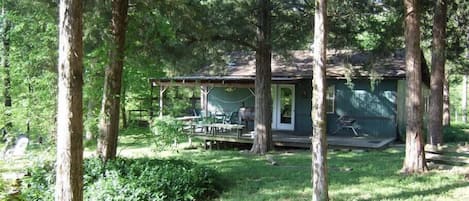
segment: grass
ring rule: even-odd
[[[288,150],[277,150],[269,154],[279,165],[271,166],[263,156],[251,155],[245,151],[233,150],[223,150],[183,149],[164,151],[158,151],[153,146],[151,136],[146,129],[129,129],[122,132],[119,138],[118,154],[127,157],[144,157],[185,159],[214,168],[220,172],[223,178],[224,190],[216,200],[221,201],[233,201],[250,200],[254,201],[273,200],[296,201],[311,200],[311,154],[309,150],[292,149]],[[406,200],[410,201],[425,200],[440,200],[444,201],[459,200],[469,200],[469,184],[460,173],[448,171],[433,171],[419,175],[407,176],[399,173],[405,153],[402,148],[390,148],[383,151],[355,152],[329,151],[328,156],[328,167],[329,193],[331,200],[340,201],[359,200],[363,201],[382,200]],[[10,161],[0,161],[0,173],[7,171],[21,171],[31,158],[41,158],[40,149],[31,150],[28,158],[21,163]],[[452,138],[463,140],[468,139],[469,126],[456,126],[450,129],[456,137]],[[94,146],[89,146],[86,150],[90,153],[94,152]],[[17,164],[14,168],[13,164]]]
[[[359,153],[351,152],[332,152],[328,154],[329,178],[329,192],[332,200],[424,200],[460,200],[461,194],[456,191],[462,189],[469,190],[468,184],[460,175],[449,172],[431,172],[423,175],[409,176],[401,175],[398,171],[402,165],[403,153],[401,149],[387,149],[389,150]],[[190,159],[215,168],[225,176],[227,190],[221,194],[218,200],[311,200],[310,168],[311,164],[311,157],[310,152],[305,150],[281,151],[274,152],[270,155],[279,163],[275,166],[269,165],[264,157],[256,156],[237,151],[208,151],[194,150],[180,153],[172,157]]]

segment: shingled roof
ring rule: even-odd
[[[384,57],[373,56],[372,54],[368,53],[354,52],[346,50],[328,50],[326,73],[328,77],[344,78],[349,77],[353,78],[374,76],[386,78],[405,78],[405,67],[404,54],[400,52]],[[205,67],[193,76],[216,77],[255,77],[255,52],[233,52],[226,56],[227,60],[226,64],[213,64]],[[273,54],[272,59],[272,77],[285,77],[308,78],[312,78],[312,55],[311,51],[301,50],[299,51],[290,51],[283,54]]]
[[[380,56],[370,53],[347,50],[328,50],[327,54],[326,77],[334,79],[357,78],[366,79],[372,77],[378,79],[405,79],[406,74],[405,63],[405,55],[403,50],[397,51],[393,54],[389,54],[384,56]],[[157,79],[159,83],[164,82],[212,82],[228,82],[232,83],[241,82],[252,82],[255,78],[255,52],[243,52],[239,51],[225,55],[225,63],[214,63],[203,68],[198,72],[189,76]],[[313,57],[311,51],[305,50],[298,50],[294,51],[290,51],[279,54],[274,53],[272,56],[271,69],[272,67],[272,80],[289,80],[312,79],[312,69]],[[429,73],[424,59],[422,55],[422,79],[424,83],[429,84]]]

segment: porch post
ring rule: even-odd
[[[153,82],[151,82],[150,97],[150,106],[149,110],[150,120],[154,119],[153,118],[153,104],[154,98],[153,96],[154,86]]]
[[[208,116],[208,96],[209,94],[213,88],[214,87],[209,88],[206,86],[202,86],[200,87],[201,91],[201,109],[205,111],[205,115]]]
[[[163,116],[163,111],[164,107],[163,105],[164,93],[167,88],[166,86],[160,86],[159,101],[159,117],[162,118]]]

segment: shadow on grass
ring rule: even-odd
[[[415,176],[404,176],[399,173],[404,155],[402,151],[374,151],[365,153],[345,152],[328,153],[329,179],[329,187],[331,196],[333,200],[372,200],[404,200],[419,196],[434,196],[464,186],[459,177],[443,175],[439,173],[431,173]],[[272,154],[278,165],[272,166],[261,156],[257,156],[238,151],[203,151],[190,154],[183,154],[182,156],[217,169],[226,181],[225,190],[221,196],[221,200],[311,200],[311,152],[306,151],[284,152],[278,152]]]
[[[406,198],[419,197],[426,197],[432,195],[439,195],[441,194],[457,188],[464,187],[468,186],[468,184],[464,182],[460,182],[458,183],[448,184],[434,188],[430,188],[425,190],[418,190],[402,191],[398,193],[394,193],[390,195],[382,196],[378,196],[368,199],[362,199],[362,201],[384,200],[401,200]]]

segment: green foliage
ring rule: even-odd
[[[392,52],[397,48],[403,48],[403,28],[402,24],[403,18],[403,7],[401,1],[382,0],[384,1],[354,0],[339,1],[335,0],[329,2],[328,9],[329,22],[328,25],[329,30],[328,45],[334,48],[346,48],[364,50],[379,53],[387,53]]]
[[[24,177],[23,180],[21,190],[21,197],[25,200],[29,200],[46,201],[54,199],[55,171],[55,164],[51,161],[43,160],[45,161],[36,162],[35,166],[27,169],[29,176]]]
[[[103,164],[100,159],[96,158],[86,159],[84,163],[84,200],[94,200],[98,201],[103,200],[115,201],[138,200],[199,200],[214,196],[219,192],[218,175],[214,170],[197,164],[192,162],[181,160],[162,160],[145,158],[133,159],[118,158]],[[23,183],[22,195],[25,200],[52,200],[54,185],[54,171],[52,163],[48,163],[40,164],[32,168],[28,169],[30,176],[26,177]]]
[[[163,149],[168,147],[172,144],[176,142],[180,142],[188,137],[183,133],[183,124],[179,121],[174,118],[166,116],[162,118],[155,118],[151,124],[152,133],[154,136],[153,140],[155,147],[158,149]]]
[[[6,185],[4,180],[2,179],[4,178],[0,178],[0,200],[2,200],[6,198],[7,197],[6,192]]]
[[[452,143],[469,142],[469,125],[465,124],[453,124],[449,127],[445,127],[444,129],[443,136],[443,142],[446,143]]]
[[[57,59],[57,19],[55,9],[56,3],[49,1],[4,1],[5,11],[6,15],[4,16],[11,26],[5,37],[9,38],[10,52],[1,52],[9,59],[10,69],[11,86],[10,91],[13,105],[11,111],[11,117],[2,117],[6,122],[6,118],[14,125],[12,131],[26,132],[29,124],[30,137],[43,136],[47,135],[51,132],[54,125],[55,112],[56,76],[55,71]],[[0,75],[2,79],[4,75]]]

